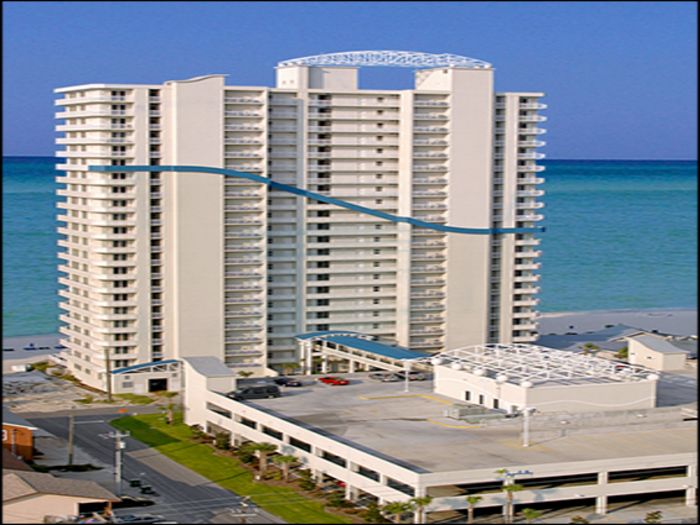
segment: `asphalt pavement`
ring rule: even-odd
[[[131,508],[118,510],[115,514],[157,514],[180,523],[286,523],[280,519],[254,506],[248,510],[243,506],[241,497],[223,488],[136,440],[128,436],[123,456],[122,493],[153,499],[157,503],[152,506]],[[114,465],[115,449],[115,440],[106,436],[116,430],[108,421],[125,414],[115,414],[115,410],[101,409],[89,413],[75,411],[75,446],[81,448],[101,462],[110,465]],[[68,418],[66,413],[43,414],[21,414],[36,425],[59,437],[68,439]],[[130,479],[141,479],[143,483],[151,486],[158,496],[140,495],[137,488],[128,487]],[[115,482],[105,487],[115,492]],[[143,414],[153,409],[136,409]],[[129,413],[137,411],[130,408]],[[239,516],[243,512],[246,516]]]

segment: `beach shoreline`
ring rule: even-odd
[[[551,312],[541,313],[538,319],[540,335],[561,335],[571,332],[583,333],[600,330],[609,325],[622,324],[645,330],[684,336],[697,335],[697,308],[661,308],[657,309],[637,309],[601,310],[574,312]],[[19,361],[28,362],[37,361],[56,351],[54,347],[59,344],[61,333],[3,337],[3,348],[14,348],[14,351],[3,352],[3,361]],[[31,342],[37,347],[49,346],[51,350],[23,350]]]

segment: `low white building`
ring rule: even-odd
[[[646,334],[628,338],[628,359],[631,364],[636,365],[640,365],[660,371],[679,370],[684,368],[688,356],[688,352],[679,348],[663,338],[652,335]]]
[[[494,344],[472,346],[443,352],[432,358],[435,376],[435,392],[460,401],[483,406],[490,409],[499,409],[514,412],[529,408],[544,412],[580,412],[653,408],[656,403],[656,389],[658,376],[645,369],[590,356],[532,345],[513,345]]]

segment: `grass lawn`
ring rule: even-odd
[[[191,430],[182,421],[182,415],[178,412],[173,425],[166,425],[162,414],[152,414],[122,417],[111,422],[117,429],[130,431],[132,437],[154,448],[166,456],[196,472],[223,487],[243,496],[250,496],[252,501],[262,508],[280,517],[290,523],[353,523],[348,519],[327,513],[321,503],[304,499],[291,488],[274,486],[254,482],[251,472],[241,465],[237,459],[228,455],[218,454],[208,445],[196,443],[190,440]]]
[[[134,404],[146,405],[151,403],[155,400],[149,396],[127,393],[125,394],[114,394],[113,397],[127,401],[128,401]]]

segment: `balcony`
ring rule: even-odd
[[[248,104],[261,105],[265,103],[261,100],[256,98],[246,97],[225,97],[223,101],[227,104]]]
[[[544,219],[544,216],[540,214],[520,214],[516,216],[516,221],[519,222],[535,222],[540,221]]]
[[[515,194],[519,197],[538,197],[544,195],[544,190],[529,189],[527,190],[518,190]]]
[[[449,143],[445,140],[441,140],[435,139],[437,140],[425,139],[414,139],[413,144],[417,146],[447,146]]]
[[[543,122],[547,121],[547,117],[542,115],[526,115],[522,116],[522,115],[518,117],[519,122]]]
[[[538,135],[545,134],[547,131],[544,129],[539,128],[535,127],[527,127],[525,128],[518,128],[517,130],[518,134],[526,135],[529,134],[533,134]]]
[[[224,113],[226,117],[247,118],[262,118],[263,116],[262,112],[250,111],[225,111]]]
[[[546,141],[530,140],[522,140],[518,142],[518,146],[521,147],[542,147],[546,145]]]
[[[444,114],[426,113],[414,113],[414,120],[447,120],[449,119],[448,115]]]
[[[412,170],[414,173],[425,172],[444,172],[448,171],[447,166],[443,165],[414,165]]]
[[[546,155],[545,154],[532,152],[533,153],[522,153],[518,154],[517,158],[520,160],[537,160],[544,159]]]
[[[224,138],[224,145],[262,145],[263,143],[260,139],[237,138]],[[274,141],[270,142],[274,144]]]
[[[545,182],[545,178],[533,177],[523,177],[525,178],[521,178],[517,179],[517,183],[525,185],[526,184],[534,184],[532,185],[542,184]]]
[[[541,172],[546,170],[545,166],[539,166],[534,164],[530,164],[532,165],[517,166],[517,171],[520,172]]]
[[[242,124],[238,125],[228,124],[224,126],[224,130],[231,131],[254,131],[258,132],[263,131],[263,126],[247,125]]]
[[[414,99],[414,107],[446,107],[450,104],[446,101],[438,101],[426,100]]]
[[[413,131],[416,133],[446,133],[450,130],[445,127],[436,127],[418,126],[414,126]]]

